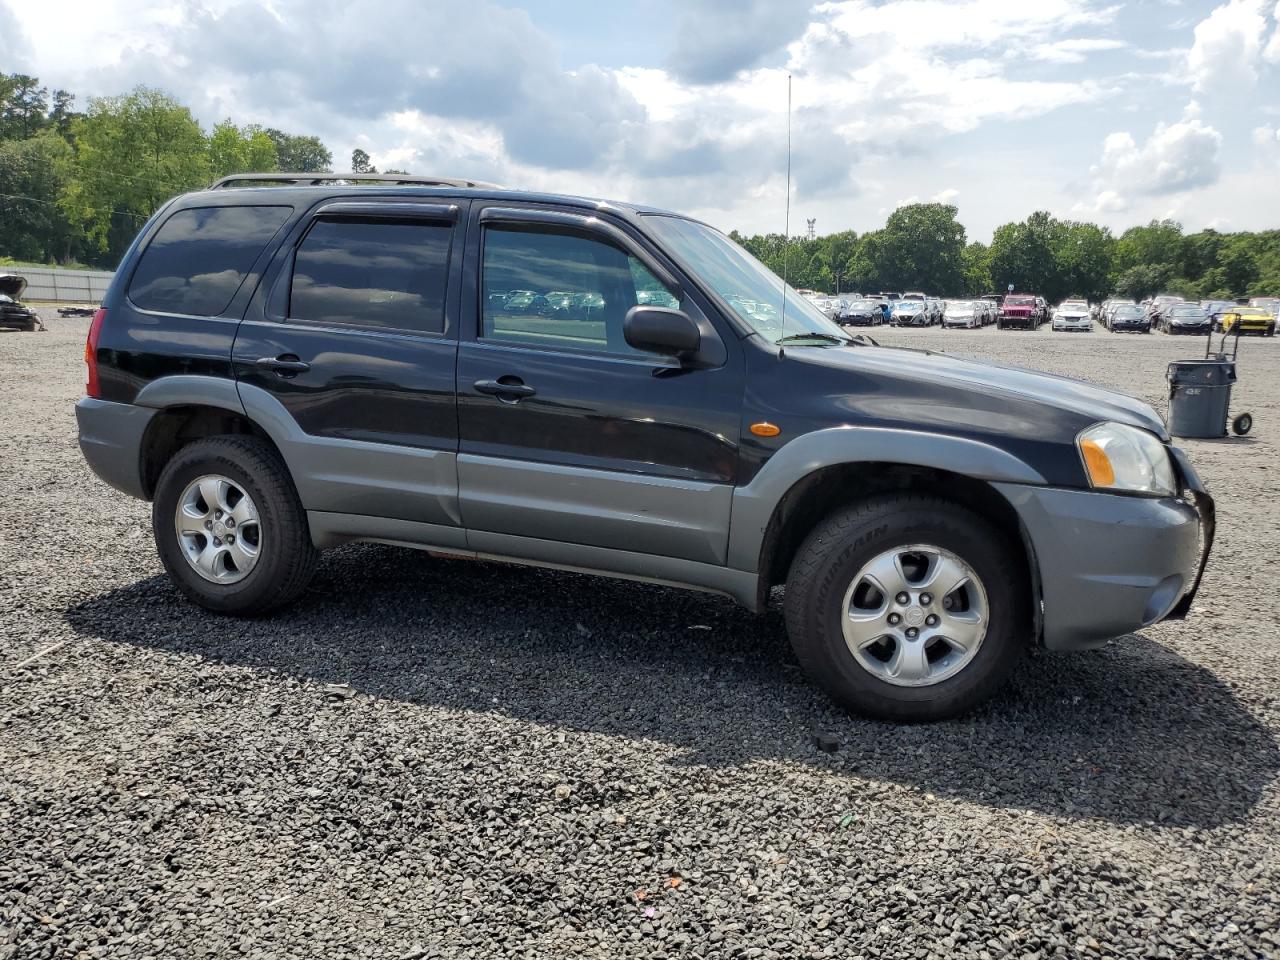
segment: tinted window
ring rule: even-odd
[[[398,220],[343,220],[318,221],[305,237],[296,254],[289,314],[294,319],[330,324],[346,324],[439,333],[444,327],[444,305],[452,231],[452,225]]]
[[[501,227],[487,227],[484,239],[482,298],[483,337],[526,344],[634,355],[640,354],[625,343],[622,327],[626,312],[636,305],[677,306],[677,299],[640,261],[611,245],[572,232]]]
[[[230,206],[180,210],[168,218],[147,246],[130,283],[129,298],[141,309],[214,317],[224,311],[258,256],[292,210],[281,206]]]

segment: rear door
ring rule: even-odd
[[[458,370],[460,440],[459,477],[462,512],[473,549],[556,560],[557,554],[537,544],[563,543],[724,564],[741,416],[742,356],[736,338],[707,319],[712,312],[638,236],[604,219],[529,205],[476,203],[468,233],[468,269]],[[638,304],[681,307],[702,327],[707,362],[698,369],[683,368],[676,360],[632,349],[623,339],[623,318]]]
[[[448,545],[464,546],[456,495],[457,419],[454,388],[462,203],[346,199],[321,205],[300,223],[280,251],[237,335],[233,355],[242,400],[249,415],[265,425],[283,449],[307,510],[321,513],[412,521],[422,527],[401,529],[398,534]],[[347,521],[341,529],[350,535],[387,535],[385,525]]]

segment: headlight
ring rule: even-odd
[[[1145,430],[1113,422],[1104,422],[1084,430],[1076,440],[1091,485],[1095,488],[1169,496],[1177,491],[1170,456],[1163,443],[1153,434]]]

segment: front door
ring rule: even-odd
[[[473,210],[467,250],[478,271],[468,270],[458,359],[459,491],[463,518],[473,549],[537,556],[532,541],[568,543],[717,564],[724,564],[740,423],[742,358],[735,341],[706,320],[707,314],[649,249],[616,225],[563,213],[555,215],[508,207]],[[631,348],[622,337],[626,311],[640,303],[682,307],[698,319],[715,360],[701,369],[682,368],[677,361]]]

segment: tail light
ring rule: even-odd
[[[86,395],[92,398],[99,398],[101,392],[100,387],[97,356],[98,346],[102,326],[106,313],[105,308],[99,308],[95,313],[91,322],[86,342],[84,356],[86,367]]]

